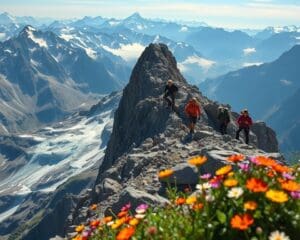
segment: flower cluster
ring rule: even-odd
[[[71,240],[104,239],[129,240],[135,234],[136,228],[145,217],[148,208],[148,204],[140,204],[135,210],[133,215],[131,212],[131,204],[129,203],[122,207],[120,212],[115,216],[107,216],[100,219],[94,219],[89,222],[89,224],[85,225],[82,224],[76,227],[75,230],[78,234]],[[90,208],[92,210],[97,210],[97,205],[93,204]]]
[[[183,191],[179,191],[175,188],[169,187],[167,192],[170,203],[163,207],[149,207],[144,204],[137,207],[132,214],[130,204],[125,205],[115,217],[107,217],[91,221],[89,225],[78,225],[75,230],[79,233],[73,240],[100,239],[115,239],[119,240],[134,239],[205,239],[209,240],[222,239],[228,239],[287,240],[300,239],[300,175],[298,166],[291,167],[264,156],[258,156],[249,158],[241,154],[228,157],[227,164],[216,170],[214,174],[210,173],[199,175],[199,183],[195,186],[190,186]],[[200,173],[201,166],[206,163],[207,157],[198,156],[188,160],[189,164],[197,167]],[[158,178],[166,183],[174,173],[170,168],[158,173]],[[97,205],[92,205],[91,209],[95,210]]]

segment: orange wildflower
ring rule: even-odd
[[[233,187],[238,185],[238,181],[236,179],[230,178],[228,179],[227,179],[223,182],[224,186],[229,187]]]
[[[269,167],[271,167],[277,164],[278,163],[274,160],[270,158],[263,156],[259,156],[255,158],[256,161],[258,165]]]
[[[124,217],[129,214],[128,213],[127,211],[122,211],[120,212],[119,212],[117,216],[120,218]]]
[[[76,232],[81,233],[85,228],[86,227],[82,224],[78,226],[75,228],[75,230]]]
[[[186,200],[186,204],[190,205],[196,203],[197,201],[197,197],[195,196],[189,196]]]
[[[278,177],[277,180],[280,184],[281,183],[285,182],[285,179],[284,179],[280,177]]]
[[[97,208],[97,204],[92,204],[90,207],[91,210],[96,210]]]
[[[287,166],[286,166],[279,164],[274,164],[272,167],[272,169],[279,173],[287,173],[292,171],[291,168],[290,168]]]
[[[300,191],[300,184],[297,183],[297,182],[290,180],[288,180],[281,183],[282,190],[283,189],[287,191],[292,192]]]
[[[257,207],[257,203],[254,201],[248,201],[244,203],[244,209],[249,210],[255,210]]]
[[[201,203],[195,203],[197,204],[193,204],[192,209],[196,211],[201,210],[202,209],[204,205]]]
[[[91,227],[96,227],[100,224],[100,220],[98,219],[91,221],[90,224]]]
[[[285,192],[276,190],[272,190],[272,189],[266,192],[266,197],[270,200],[274,202],[280,203],[284,203],[284,202],[288,201],[288,196]]]
[[[135,232],[135,228],[132,226],[124,228],[118,233],[118,235],[116,236],[116,240],[128,240],[133,236]]]
[[[126,221],[127,220],[124,216],[123,218],[117,219],[114,224],[111,225],[111,227],[112,229],[116,229],[123,225]]]
[[[267,176],[271,178],[272,178],[276,175],[275,174],[273,170],[269,170],[267,173]]]
[[[243,161],[245,158],[245,156],[241,154],[235,154],[237,155],[233,155],[227,158],[227,161],[232,162],[236,162]]]
[[[176,199],[175,202],[176,205],[181,205],[185,204],[186,201],[185,198],[180,197]]]
[[[161,179],[169,177],[174,173],[174,171],[170,169],[165,169],[167,170],[163,170],[158,173],[158,177]]]
[[[251,178],[247,180],[246,185],[247,189],[248,189],[253,192],[263,192],[267,191],[268,188],[267,183],[266,183],[263,181],[259,179],[255,178]]]
[[[226,165],[226,166],[219,168],[215,173],[217,176],[222,175],[224,175],[228,173],[232,170],[232,166],[230,165]]]
[[[244,214],[242,215],[235,215],[231,220],[231,227],[237,229],[242,230],[246,230],[252,225],[254,221],[253,217],[249,214]]]
[[[193,158],[189,160],[188,159],[188,163],[195,166],[199,166],[203,164],[207,161],[207,157],[203,156],[198,156]]]
[[[106,223],[111,222],[113,218],[112,216],[106,216],[108,217],[104,217],[101,221],[101,222]]]

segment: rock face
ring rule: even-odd
[[[108,145],[103,167],[104,169],[110,166],[115,160],[118,157],[128,150],[134,144],[139,145],[145,139],[158,133],[163,131],[166,127],[166,122],[170,114],[163,108],[162,99],[162,94],[165,82],[169,79],[173,79],[178,84],[187,84],[180,74],[176,66],[176,61],[165,45],[150,45],[144,52],[138,61],[132,73],[129,84],[125,87],[119,107],[115,115],[114,130]]]
[[[232,113],[232,123],[230,127],[229,135],[223,136],[219,134],[216,118],[216,112],[219,105],[202,96],[197,88],[189,85],[179,72],[176,61],[166,46],[161,44],[150,44],[139,59],[128,84],[125,89],[114,119],[113,131],[107,147],[106,154],[98,174],[93,191],[89,197],[78,197],[77,204],[68,216],[68,223],[65,232],[74,231],[73,225],[78,224],[91,217],[91,212],[86,210],[91,203],[100,203],[100,215],[104,215],[109,208],[116,212],[121,205],[130,201],[134,207],[141,203],[164,204],[166,200],[166,184],[159,181],[157,174],[159,170],[173,168],[177,179],[173,181],[183,188],[188,185],[193,187],[198,181],[194,169],[186,163],[189,158],[199,155],[206,155],[209,159],[201,168],[203,172],[213,172],[225,162],[227,156],[236,153],[242,153],[248,156],[257,155],[268,155],[280,160],[281,156],[274,148],[275,153],[268,153],[256,147],[256,143],[276,142],[276,139],[259,139],[267,137],[262,134],[268,130],[263,124],[259,128],[259,137],[252,133],[251,138],[252,145],[247,145],[241,140],[234,140],[236,114]],[[201,104],[202,115],[201,120],[197,123],[195,137],[190,137],[187,125],[188,121],[184,113],[184,107],[191,96],[198,98]],[[172,79],[179,89],[176,99],[176,104],[178,108],[178,114],[167,109],[162,97],[163,90],[167,79]],[[62,233],[53,231],[53,237]],[[59,208],[52,211],[59,212]],[[58,208],[64,205],[60,204]]]

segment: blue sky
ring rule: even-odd
[[[163,18],[171,20],[204,21],[211,25],[218,26],[236,28],[262,28],[268,26],[297,25],[300,26],[300,0],[219,0],[144,0],[0,0],[0,12],[6,11],[14,15],[22,16],[26,15],[30,15],[38,17],[69,18],[77,18],[85,16],[98,16],[123,18],[135,12],[139,12],[143,16],[147,18]]]

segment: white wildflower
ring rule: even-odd
[[[228,191],[227,196],[230,198],[236,198],[236,199],[240,197],[243,193],[244,192],[242,188],[240,187],[236,187],[232,188]]]

